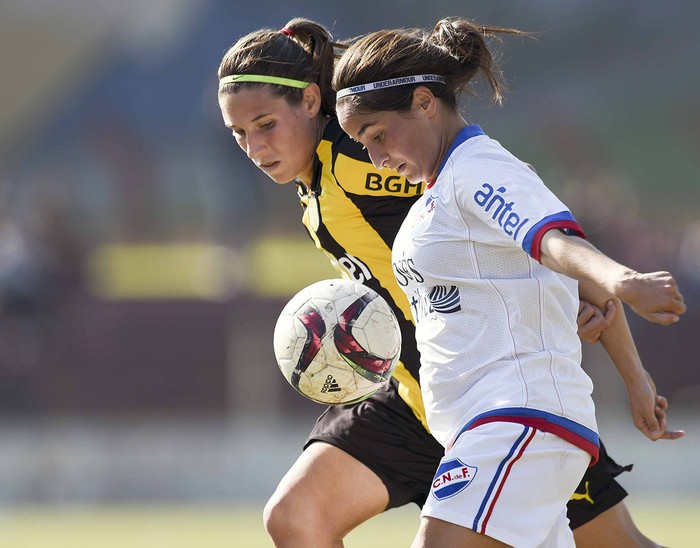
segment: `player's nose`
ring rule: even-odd
[[[374,166],[379,169],[383,169],[386,165],[389,158],[388,154],[385,153],[372,148],[367,148],[371,160]]]
[[[249,159],[255,161],[260,158],[267,148],[267,146],[263,139],[249,137],[246,142],[246,153]]]

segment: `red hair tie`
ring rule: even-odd
[[[288,37],[292,38],[295,36],[295,32],[294,31],[286,27],[278,31]]]

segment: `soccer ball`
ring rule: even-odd
[[[398,362],[401,349],[401,334],[398,322],[391,308],[383,298],[370,288],[356,282],[342,279],[330,279],[314,283],[297,293],[282,310],[274,330],[274,352],[279,367],[288,382],[303,395],[316,402],[330,405],[354,403],[369,397],[388,382]]]

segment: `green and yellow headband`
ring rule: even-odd
[[[264,75],[244,74],[224,76],[219,82],[219,89],[228,84],[247,82],[275,84],[302,89],[306,88],[310,82],[287,78]]]

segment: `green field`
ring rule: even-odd
[[[260,508],[233,506],[108,506],[104,507],[33,507],[5,510],[0,513],[0,548],[255,548],[272,546],[263,530]],[[629,502],[635,520],[643,532],[661,544],[677,548],[700,546],[700,499],[685,499],[670,499]],[[389,512],[370,521],[351,534],[345,541],[348,548],[402,548],[410,545],[417,523],[418,510],[415,506]]]

